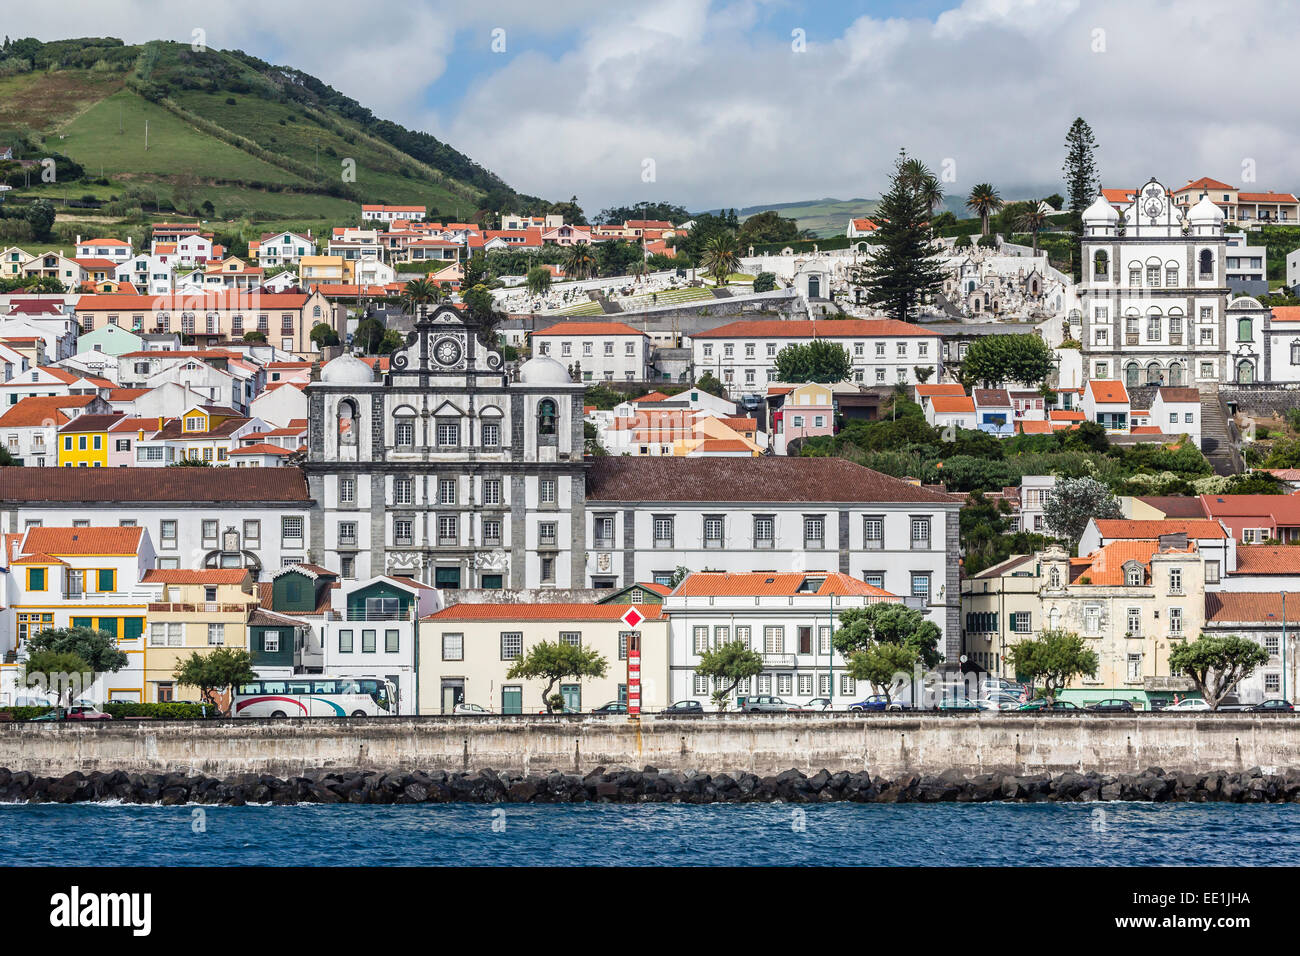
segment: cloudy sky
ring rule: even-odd
[[[1084,115],[1095,131],[1106,185],[1135,185],[1154,175],[1175,186],[1202,175],[1264,189],[1300,190],[1300,129],[1294,121],[1297,62],[1292,35],[1300,0],[914,0],[494,0],[368,0],[174,2],[46,0],[9,19],[4,32],[53,39],[75,34],[188,40],[200,28],[212,47],[238,49],[315,74],[385,117],[433,133],[493,170],[522,192],[558,199],[574,194],[588,211],[643,199],[672,201],[694,209],[833,197],[877,197],[900,146],[947,174],[947,192],[964,196],[977,182],[992,181],[1006,198],[1059,192],[1064,135],[1075,116]]]

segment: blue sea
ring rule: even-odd
[[[1131,803],[874,805],[845,803],[828,805],[512,805],[150,806],[111,804],[50,805],[0,804],[0,862],[10,865],[228,866],[437,865],[581,866],[586,865],[831,865],[871,866],[1054,865],[1140,866],[1223,865],[1300,865],[1300,805],[1152,804]]]

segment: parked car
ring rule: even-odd
[[[1254,705],[1250,709],[1254,712],[1276,713],[1285,712],[1294,712],[1295,708],[1293,704],[1283,699],[1269,699]]]
[[[618,701],[611,701],[595,709],[590,713],[597,714],[628,714],[627,703]]]
[[[850,704],[848,710],[860,712],[867,711],[901,711],[912,710],[911,705],[899,700],[890,700],[884,695],[872,695],[862,700]]]
[[[1021,711],[1041,711],[1049,709],[1045,698],[1039,698],[1022,704],[1018,709]],[[1077,705],[1069,701],[1057,700],[1053,702],[1050,710],[1055,711],[1077,711],[1082,709]]]
[[[829,697],[818,697],[810,700],[804,705],[804,709],[812,711],[825,711],[830,710],[832,701]]]
[[[938,710],[942,711],[963,712],[978,712],[982,709],[979,703],[967,697],[951,697],[941,700],[938,706]]]
[[[1096,713],[1124,713],[1133,712],[1135,709],[1130,701],[1122,699],[1108,699],[1089,704],[1084,707],[1085,710]]]
[[[68,708],[56,707],[49,711],[32,719],[36,721],[82,720],[109,720],[113,719],[111,715],[99,710],[95,705],[87,703],[75,703]]]
[[[1022,702],[1019,697],[1004,693],[990,695],[981,699],[977,702],[981,710],[992,711],[1010,711],[1019,709]]]
[[[1202,698],[1189,698],[1183,699],[1176,703],[1172,703],[1162,709],[1166,712],[1173,713],[1207,712],[1211,709]]]
[[[745,703],[744,712],[803,712],[806,708],[801,705],[786,701],[780,697],[768,695],[756,695],[748,698]]]
[[[1005,678],[990,678],[982,681],[980,687],[981,696],[988,697],[1002,695],[1017,697],[1026,692],[1025,685]]]
[[[695,714],[702,714],[704,710],[702,703],[697,700],[683,700],[674,703],[660,711],[661,714],[670,715]]]
[[[458,715],[485,715],[493,712],[477,704],[463,702],[455,705],[453,710],[453,714]]]

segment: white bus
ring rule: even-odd
[[[355,717],[396,715],[397,709],[396,688],[390,680],[375,677],[345,678],[313,675],[289,678],[256,680],[239,684],[232,698],[232,714],[237,717]]]

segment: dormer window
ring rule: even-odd
[[[1140,587],[1143,583],[1143,572],[1141,567],[1137,565],[1130,565],[1126,570],[1125,574],[1126,578],[1126,586],[1133,587]]]
[[[205,419],[201,416],[186,416],[184,423],[184,431],[189,432],[200,432],[205,430]]]

